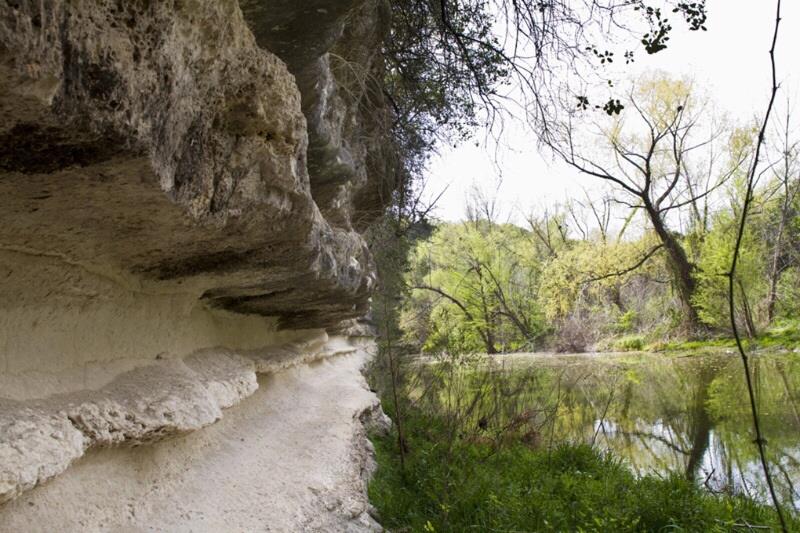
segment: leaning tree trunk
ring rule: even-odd
[[[669,267],[672,272],[678,294],[685,314],[684,323],[691,334],[700,330],[700,323],[698,313],[693,301],[697,286],[694,276],[694,268],[689,260],[683,247],[673,234],[669,231],[659,213],[653,206],[647,205],[645,209],[657,234],[667,253]]]

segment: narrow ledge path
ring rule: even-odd
[[[363,421],[371,420],[386,424],[377,399],[369,389],[360,370],[369,358],[370,344],[361,344],[352,352],[258,376],[258,389],[249,397],[227,410],[218,422],[188,434],[137,447],[123,446],[90,450],[61,475],[5,504],[0,517],[0,531],[167,531],[171,532],[254,531],[375,531],[381,528],[367,513],[366,479],[375,466]]]

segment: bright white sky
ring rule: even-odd
[[[689,32],[675,14],[671,18],[675,31],[667,49],[651,57],[638,52],[632,75],[654,69],[663,70],[676,76],[689,75],[716,100],[720,110],[726,110],[733,119],[745,120],[763,112],[769,95],[770,73],[768,52],[774,26],[775,0],[708,0],[708,32]],[[512,125],[499,146],[466,144],[444,150],[433,158],[429,169],[424,198],[431,199],[447,187],[433,212],[434,217],[451,221],[463,220],[465,213],[465,200],[477,183],[485,193],[496,197],[504,215],[516,221],[533,208],[560,201],[570,196],[582,196],[582,186],[590,189],[597,185],[591,177],[582,176],[565,165],[537,153],[534,135]],[[800,92],[800,0],[787,0],[782,5],[783,16],[776,53],[779,81],[783,86],[778,100],[785,102],[788,95],[796,100]]]

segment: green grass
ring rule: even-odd
[[[614,342],[613,346],[616,351],[641,351],[645,345],[645,341],[642,336],[634,335],[630,335],[618,339]]]
[[[685,352],[690,351],[707,352],[712,351],[718,351],[722,349],[732,349],[736,347],[735,342],[733,338],[716,338],[712,339],[692,340],[662,342],[653,343],[645,347],[645,351],[656,351],[660,352],[664,351],[668,352],[673,351]]]
[[[800,347],[800,322],[796,321],[779,321],[758,338],[758,345],[765,348],[778,347],[790,349],[795,349]]]
[[[746,531],[744,524],[776,526],[776,517],[771,509],[740,497],[719,497],[706,493],[681,477],[635,477],[620,461],[584,445],[563,445],[550,451],[533,448],[520,442],[512,442],[494,450],[489,443],[474,439],[451,438],[443,421],[419,412],[411,412],[406,419],[408,449],[405,470],[400,469],[396,435],[374,437],[379,468],[369,487],[370,499],[383,526],[394,532],[575,531],[583,532],[668,531]],[[800,529],[800,522],[793,518],[792,528]]]
[[[743,339],[745,347],[750,350],[791,350],[800,349],[800,320],[780,320],[761,333],[754,339]],[[660,352],[717,352],[723,349],[736,349],[734,337],[718,337],[716,338],[663,342],[658,341],[645,345],[643,351]]]

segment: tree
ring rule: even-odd
[[[612,114],[622,110],[621,95],[611,94],[603,104],[610,74],[605,68],[615,61],[630,63],[641,50],[651,55],[667,48],[672,30],[671,16],[678,16],[692,30],[705,30],[706,15],[705,0],[686,2],[677,0],[433,0],[398,0],[387,3],[386,21],[388,29],[381,51],[385,67],[384,92],[394,113],[393,134],[410,167],[419,172],[432,148],[439,142],[453,143],[470,136],[477,126],[491,126],[507,116],[526,115],[538,135],[548,136],[549,123],[564,107],[573,108],[577,97],[581,106]],[[584,90],[590,78],[595,89]]]
[[[729,202],[731,207],[715,214],[711,219],[711,226],[699,248],[700,256],[697,266],[698,287],[694,296],[694,303],[703,322],[716,329],[727,329],[729,324],[727,289],[728,281],[725,274],[732,258],[737,219],[740,209],[736,209],[744,192],[741,180],[737,180],[736,186],[731,187]],[[756,317],[752,314],[754,310],[751,303],[761,300],[766,294],[766,259],[768,252],[763,239],[759,238],[756,226],[752,224],[747,230],[742,243],[736,282],[736,288],[740,295],[737,307],[737,322],[742,325],[751,337],[757,333]]]
[[[430,239],[417,245],[412,255],[408,284],[414,291],[406,307],[404,325],[428,351],[473,352],[480,351],[491,353],[528,348],[543,334],[544,329],[536,293],[539,277],[539,265],[529,257],[528,237],[523,229],[509,224],[496,224],[481,217],[460,224],[440,224]]]
[[[612,186],[616,203],[644,213],[666,255],[673,278],[673,284],[684,308],[686,326],[692,332],[700,328],[698,310],[694,302],[697,285],[696,266],[690,258],[680,235],[670,227],[680,210],[688,208],[694,213],[698,212],[698,204],[727,182],[741,167],[748,153],[747,146],[740,146],[732,151],[711,150],[715,146],[730,139],[724,126],[711,124],[706,134],[702,120],[708,111],[708,103],[692,94],[692,84],[686,80],[675,80],[656,76],[641,81],[628,97],[635,111],[617,118],[610,127],[596,124],[592,141],[601,148],[599,153],[584,145],[576,132],[584,126],[577,124],[575,114],[561,124],[547,145],[567,163],[584,174],[604,181]],[[703,148],[711,153],[704,162],[705,176],[698,176],[692,161]],[[695,219],[704,223],[704,218],[696,214]],[[632,125],[630,114],[637,121]]]
[[[779,140],[774,148],[779,155],[778,161],[773,167],[773,172],[778,199],[778,204],[775,215],[777,219],[770,239],[772,248],[769,270],[769,291],[767,305],[767,320],[771,323],[775,316],[775,309],[778,298],[778,286],[782,273],[791,266],[796,264],[795,258],[796,252],[793,248],[791,240],[786,238],[793,218],[797,217],[797,202],[800,189],[800,140],[792,138],[792,119],[791,106],[787,100],[784,122],[778,136]]]

